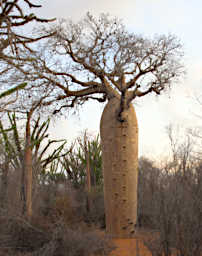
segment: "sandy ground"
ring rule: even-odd
[[[113,239],[114,245],[118,247],[109,255],[112,256],[151,256],[151,254],[147,248],[145,247],[141,238],[133,238],[129,239]]]

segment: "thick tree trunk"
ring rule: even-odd
[[[100,130],[101,134],[102,152],[103,165],[104,185],[105,206],[106,224],[107,233],[114,237],[123,238],[129,238],[134,232],[135,225],[137,220],[137,192],[138,170],[138,129],[136,116],[134,108],[132,105],[122,113],[125,121],[121,122],[116,119],[120,109],[120,103],[118,99],[114,98],[109,101],[104,110],[102,116]]]

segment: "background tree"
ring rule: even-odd
[[[3,0],[0,4],[0,27],[1,35],[0,33],[1,49],[1,55],[3,51],[9,47],[12,51],[13,54],[18,54],[18,45],[23,45],[24,47],[28,47],[27,45],[31,42],[41,39],[39,38],[34,38],[30,36],[26,36],[16,31],[16,28],[25,28],[25,26],[33,21],[42,22],[48,22],[52,20],[48,19],[43,19],[36,16],[33,12],[31,13],[32,9],[40,8],[42,5],[35,4],[30,0],[15,0],[7,1]]]
[[[149,229],[155,229],[156,214],[157,214],[156,208],[155,206],[157,202],[158,204],[157,198],[157,194],[159,190],[159,183],[161,179],[162,176],[161,169],[156,167],[155,162],[147,158],[143,157],[142,156],[139,160],[138,165],[139,163],[138,188],[138,227],[142,228],[141,227]]]
[[[14,78],[8,81],[8,75],[12,74],[16,68],[20,69],[20,65],[18,65],[18,60],[22,57],[20,53],[22,49],[26,49],[29,51],[33,51],[33,47],[31,50],[31,44],[40,40],[48,37],[50,35],[46,34],[42,36],[33,36],[33,33],[31,33],[31,28],[30,23],[34,22],[41,23],[47,23],[55,19],[44,19],[36,16],[32,11],[33,11],[41,7],[41,5],[32,3],[32,1],[28,0],[16,0],[6,1],[4,0],[0,2],[0,95],[1,103],[0,112],[4,111],[9,104],[13,103],[17,100],[18,96],[18,91],[24,88],[27,84],[26,82],[22,83],[16,85],[16,81]],[[16,92],[16,97],[12,97],[14,92]]]
[[[147,213],[146,218],[147,222],[144,222],[144,217],[141,224],[146,228],[149,228],[155,231],[152,239],[146,239],[145,243],[152,252],[152,255],[173,255],[174,252],[177,255],[200,255],[202,251],[201,243],[202,239],[201,224],[202,211],[201,196],[201,176],[202,172],[201,165],[201,160],[197,160],[197,155],[194,151],[195,141],[191,138],[189,132],[181,137],[182,129],[177,131],[173,126],[169,126],[167,130],[170,141],[172,154],[170,160],[165,162],[165,161],[157,168],[155,167],[151,168],[153,163],[147,159],[146,163],[140,165],[140,182],[141,186],[139,186],[140,191],[140,210],[142,214]],[[149,173],[150,179],[147,178]],[[149,187],[154,189],[150,189],[148,194]],[[151,200],[154,203],[150,204]],[[149,206],[149,213],[147,210]]]
[[[51,27],[46,33],[54,33],[41,52],[31,57],[36,59],[31,61],[25,73],[27,78],[52,90],[43,105],[56,104],[62,104],[53,112],[56,113],[63,108],[75,106],[91,99],[101,102],[107,101],[101,120],[101,136],[103,156],[103,167],[107,232],[114,236],[127,237],[134,233],[134,226],[137,220],[137,181],[138,135],[137,121],[134,108],[131,102],[136,99],[150,93],[160,94],[164,90],[168,89],[179,77],[183,70],[181,63],[182,52],[180,44],[174,35],[158,36],[151,39],[128,32],[120,21],[103,14],[97,19],[88,13],[85,18],[76,24],[71,21],[63,22]]]

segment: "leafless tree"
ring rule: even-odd
[[[47,23],[52,20],[48,19],[43,19],[38,17],[33,13],[29,12],[33,9],[40,8],[42,5],[35,4],[30,0],[10,0],[12,1],[1,0],[0,5],[0,40],[1,44],[0,51],[3,55],[4,50],[10,47],[13,53],[18,54],[18,45],[23,45],[24,47],[28,47],[28,43],[40,40],[40,37],[34,38],[30,36],[26,36],[21,34],[16,31],[16,28],[21,28],[21,27],[25,28],[24,26],[32,21],[43,22]]]
[[[7,106],[17,101],[18,95],[18,91],[22,89],[26,86],[26,82],[16,84],[17,79],[14,78],[9,81],[8,77],[12,73],[16,73],[15,69],[20,67],[18,60],[22,58],[20,53],[21,49],[25,49],[29,51],[33,51],[31,44],[40,40],[48,37],[50,35],[46,34],[42,36],[33,36],[33,33],[31,33],[31,28],[29,24],[33,22],[42,23],[47,23],[55,19],[44,19],[36,16],[34,12],[36,9],[41,7],[41,5],[32,3],[32,0],[1,0],[0,3],[0,97],[1,101],[0,112],[4,111],[7,107]]]
[[[156,204],[158,204],[157,196],[159,187],[159,184],[161,180],[162,175],[161,173],[161,169],[155,166],[155,162],[151,160],[144,157],[139,158],[139,165],[138,186],[138,223],[137,223],[139,228],[150,229],[155,229],[156,223],[155,224],[157,211],[156,210]]]
[[[158,251],[155,255],[171,255],[175,252],[178,255],[194,255],[200,255],[202,250],[201,244],[202,240],[202,231],[201,227],[202,223],[201,186],[201,162],[196,160],[195,156],[192,149],[192,144],[189,136],[184,135],[184,144],[180,137],[174,137],[175,131],[173,126],[169,126],[168,133],[172,148],[172,159],[159,169],[160,175],[157,182],[151,181],[155,186],[155,201],[150,209],[150,217],[152,220],[153,227],[152,228],[156,230],[158,235],[156,240],[146,241],[147,246],[154,250],[156,249],[155,244],[159,244]],[[148,201],[152,200],[152,194],[145,193],[145,190],[142,190],[146,197],[147,202]],[[143,187],[148,186],[148,182],[143,175]]]
[[[105,201],[107,228],[109,233],[122,237],[131,235],[134,231],[128,222],[136,224],[137,214],[137,181],[138,135],[136,115],[131,102],[152,92],[158,95],[164,90],[170,88],[172,84],[176,82],[183,71],[183,67],[181,63],[182,55],[181,45],[175,36],[171,35],[156,36],[152,39],[128,32],[122,23],[117,18],[111,18],[107,15],[103,14],[97,19],[88,13],[84,19],[77,23],[62,21],[48,29],[44,28],[45,34],[49,33],[53,34],[38,54],[29,54],[30,62],[22,72],[27,79],[52,90],[43,105],[59,104],[58,108],[54,109],[54,114],[66,107],[73,107],[89,100],[95,100],[99,102],[108,102],[103,113],[101,123],[101,134],[103,157],[103,170],[105,182]],[[128,198],[124,198],[127,193]]]
[[[170,124],[166,127],[166,133],[167,133],[170,145],[172,162],[173,167],[177,167],[178,170],[180,164],[182,170],[186,171],[187,167],[191,162],[192,164],[195,147],[196,142],[193,137],[188,130],[182,127],[175,127],[174,125]]]

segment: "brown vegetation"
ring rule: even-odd
[[[87,162],[85,148],[80,138],[80,148],[68,150],[66,155],[61,155],[60,172],[41,172],[34,184],[33,205],[33,216],[29,221],[22,215],[21,208],[22,202],[18,192],[20,181],[19,177],[20,172],[16,169],[12,169],[8,172],[6,204],[2,205],[0,212],[0,249],[9,251],[10,255],[21,253],[29,253],[29,255],[67,255],[62,253],[70,252],[76,256],[76,252],[86,256],[89,252],[96,253],[102,251],[106,256],[111,250],[112,240],[108,241],[96,230],[102,230],[105,226],[104,200],[101,170],[100,160],[100,154],[95,154],[100,146],[97,140],[88,141],[89,160],[91,173],[91,180],[93,185],[90,192],[86,190],[87,174],[86,166]],[[113,240],[118,248],[112,253],[120,253],[124,250],[134,256],[137,250],[145,255],[160,256],[180,255],[191,256],[199,256],[202,249],[202,230],[201,226],[202,220],[201,196],[202,172],[201,161],[196,159],[187,142],[176,148],[174,156],[169,162],[165,162],[161,167],[156,167],[154,162],[144,157],[139,160],[138,214],[138,225],[134,226],[135,232],[130,240]],[[91,208],[88,207],[87,199],[91,200]],[[65,175],[65,168],[70,167]],[[69,153],[72,158],[67,158]]]
[[[30,255],[53,256],[58,256],[69,255],[73,256],[80,255],[96,255],[100,253],[103,255],[108,255],[112,248],[112,244],[104,236],[97,233],[96,229],[93,223],[88,218],[88,222],[85,221],[85,216],[87,213],[85,210],[85,203],[82,204],[78,203],[74,195],[78,197],[76,194],[82,191],[74,191],[74,189],[69,190],[69,194],[62,193],[58,193],[54,185],[49,188],[53,192],[48,194],[48,190],[39,189],[38,196],[40,200],[34,202],[33,206],[35,210],[33,213],[31,220],[27,220],[23,215],[17,214],[18,209],[14,212],[15,209],[10,210],[11,207],[0,210],[0,224],[1,228],[0,233],[0,250],[7,251],[7,255],[13,255],[19,253]],[[11,208],[18,208],[17,204]],[[47,198],[49,198],[49,202],[47,202]],[[9,189],[14,189],[13,187]]]

